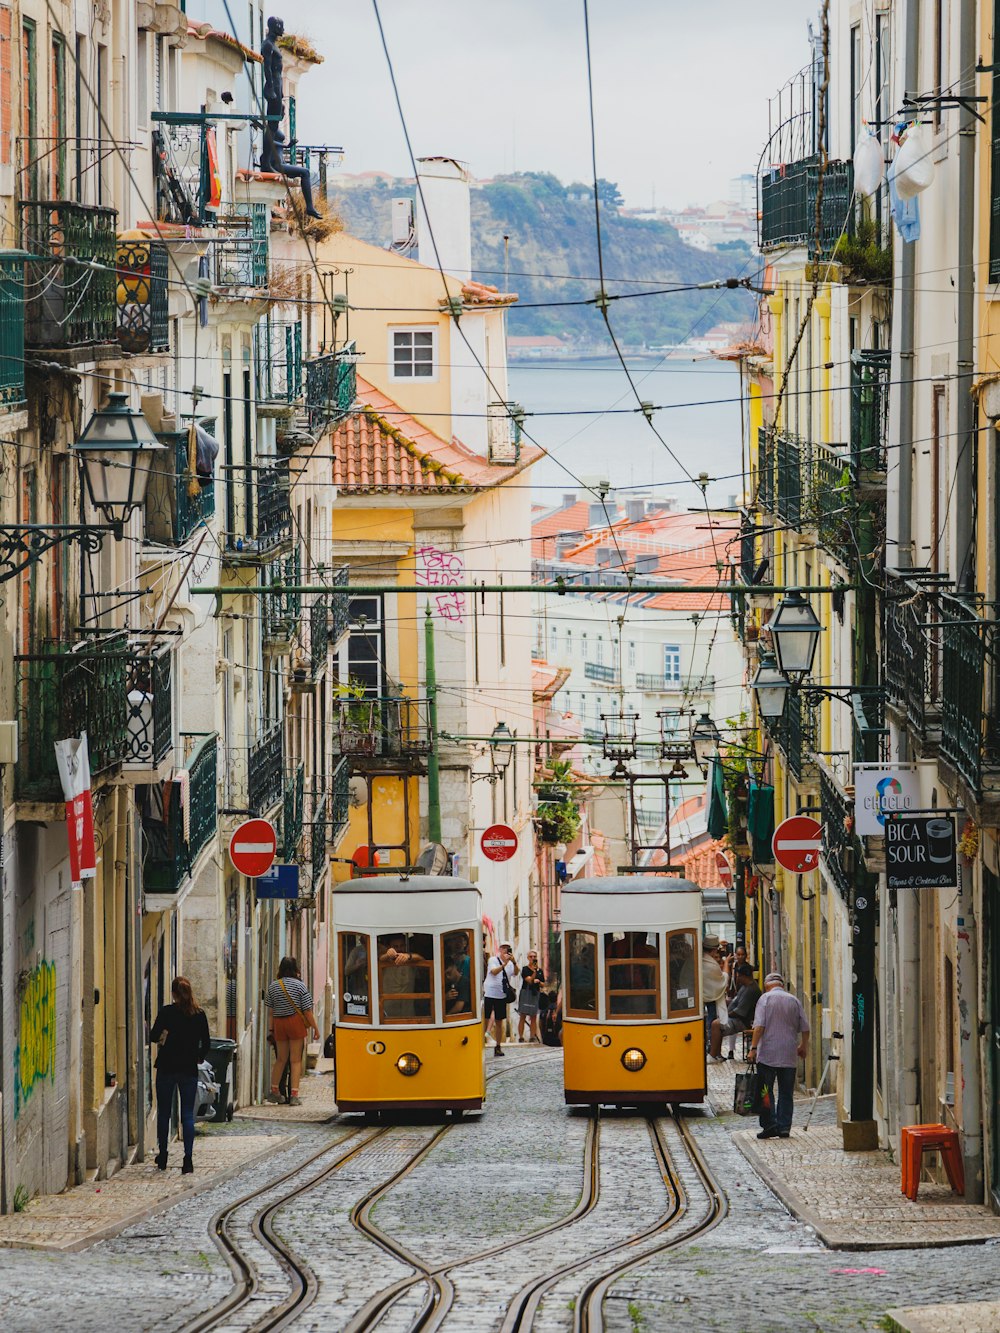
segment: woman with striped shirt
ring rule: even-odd
[[[279,1085],[287,1062],[291,1062],[291,1105],[300,1105],[299,1088],[305,1040],[308,1030],[312,1028],[318,1040],[320,1033],[313,1011],[313,998],[305,985],[299,978],[297,960],[292,957],[285,957],[280,961],[277,979],[268,986],[264,1002],[271,1012],[268,1039],[274,1046],[275,1055],[270,1088],[266,1101],[280,1103]]]

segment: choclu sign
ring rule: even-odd
[[[885,844],[887,885],[889,889],[912,888],[944,888],[957,886],[956,834],[954,817],[948,816],[918,817],[905,815],[886,818],[885,824]]]

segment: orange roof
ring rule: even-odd
[[[346,494],[396,492],[469,492],[498,487],[542,456],[539,449],[522,447],[517,465],[492,464],[457,441],[446,442],[403,411],[392,400],[358,376],[356,398],[360,410],[342,419],[333,434],[333,482]]]
[[[517,293],[501,293],[496,286],[486,284],[473,280],[463,283],[462,290],[463,302],[468,305],[487,305],[492,306],[512,304],[518,300]],[[446,298],[441,298],[441,305],[446,306],[448,302]]]
[[[245,61],[263,64],[263,57],[258,53],[237,40],[231,33],[213,29],[207,24],[196,24],[189,22],[187,31],[189,35],[206,41],[210,39],[215,40],[240,52]]]
[[[540,702],[552,699],[572,673],[571,669],[555,666],[541,659],[532,659],[532,688],[533,698]]]

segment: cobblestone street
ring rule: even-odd
[[[11,1330],[106,1330],[111,1310],[121,1329],[183,1329],[234,1291],[232,1270],[212,1239],[213,1220],[236,1202],[225,1228],[258,1272],[256,1290],[212,1327],[248,1330],[288,1296],[290,1277],[251,1226],[265,1204],[280,1203],[294,1186],[310,1185],[274,1212],[273,1234],[305,1263],[318,1284],[315,1298],[292,1323],[297,1329],[410,1329],[433,1288],[446,1303],[441,1325],[452,1330],[571,1330],[578,1302],[590,1296],[590,1325],[627,1333],[648,1329],[756,1331],[763,1319],[771,1330],[870,1330],[885,1328],[887,1309],[994,1298],[997,1243],[871,1252],[826,1249],[809,1226],[791,1215],[745,1158],[734,1135],[747,1132],[747,1122],[708,1110],[691,1112],[686,1122],[723,1199],[714,1213],[710,1189],[672,1121],[658,1121],[672,1170],[663,1178],[645,1117],[608,1111],[595,1132],[590,1117],[562,1107],[560,1054],[510,1047],[505,1062],[489,1060],[489,1101],[484,1115],[446,1126],[429,1114],[404,1125],[365,1127],[356,1116],[318,1121],[319,1109],[333,1095],[329,1075],[311,1075],[303,1110],[276,1108],[270,1121],[258,1113],[202,1132],[195,1158],[210,1173],[244,1139],[254,1150],[241,1168],[161,1209],[81,1252],[56,1254],[27,1249],[71,1209],[58,1207],[62,1195],[33,1211],[20,1241],[13,1225],[5,1235],[0,1323]],[[732,1086],[730,1068],[712,1070],[713,1093],[720,1108]],[[90,1195],[93,1212],[112,1208],[110,1190]],[[797,1160],[804,1171],[810,1140],[796,1130]],[[823,1101],[811,1128],[832,1118],[832,1105]],[[935,1330],[962,1326],[937,1310]],[[142,1201],[142,1185],[130,1186],[130,1208]],[[275,1151],[260,1152],[261,1134],[272,1135]],[[942,1206],[931,1192],[928,1215],[939,1216]],[[369,1231],[359,1230],[367,1199]],[[408,1251],[412,1263],[383,1247]],[[587,1174],[591,1151],[598,1167]]]

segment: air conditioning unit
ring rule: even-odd
[[[412,198],[394,198],[391,204],[391,249],[398,251],[405,251],[415,244],[414,203]]]

